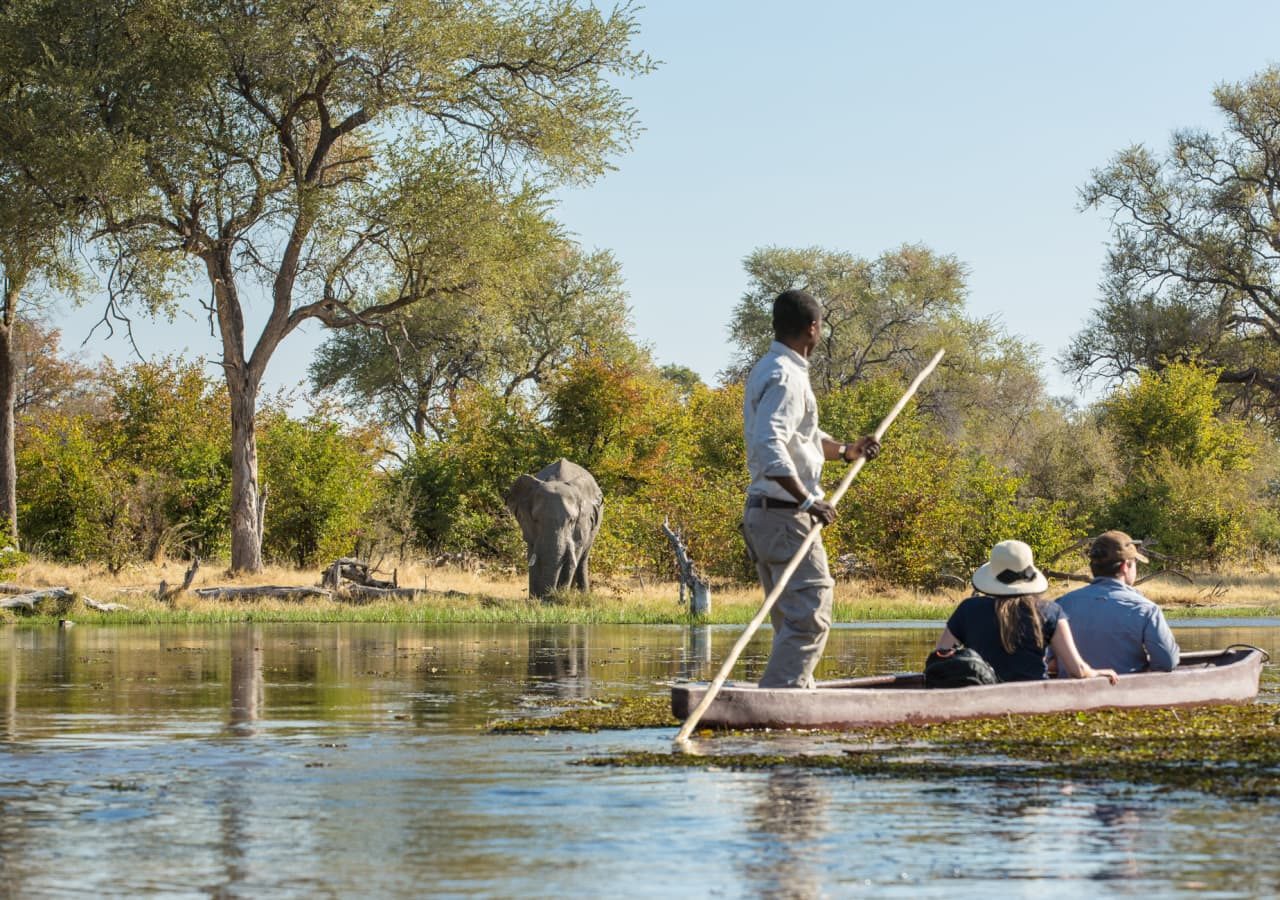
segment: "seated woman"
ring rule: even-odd
[[[1047,578],[1035,567],[1031,548],[1021,541],[1009,540],[998,543],[992,548],[989,561],[974,573],[972,582],[977,593],[961,602],[951,616],[937,642],[936,650],[943,657],[960,645],[973,649],[990,664],[1001,681],[1041,680],[1047,677],[1045,647],[1051,646],[1062,670],[1073,678],[1107,676],[1114,685],[1117,675],[1112,669],[1093,669],[1080,656],[1076,649],[1067,619],[1058,604],[1039,597],[1048,588]]]

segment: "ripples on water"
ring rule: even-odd
[[[0,633],[0,862],[5,892],[16,895],[107,894],[235,895],[770,896],[925,896],[1268,895],[1280,892],[1280,864],[1274,852],[1280,807],[1119,784],[1001,783],[977,778],[946,785],[785,771],[759,772],[582,769],[568,762],[603,752],[668,749],[673,730],[576,735],[488,735],[484,723],[569,700],[660,690],[664,679],[708,676],[739,633],[737,628],[579,626],[249,625],[236,627],[8,629]],[[935,628],[838,628],[818,676],[831,677],[916,668],[935,635]],[[1205,649],[1241,640],[1275,649],[1280,628],[1178,628],[1184,649]],[[754,641],[739,672],[746,679],[760,673],[768,635]]]

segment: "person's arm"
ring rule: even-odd
[[[1065,671],[1071,678],[1088,678],[1106,676],[1113,685],[1117,682],[1117,673],[1112,669],[1095,669],[1088,665],[1079,654],[1075,645],[1068,621],[1064,619],[1058,622],[1051,640],[1051,647],[1059,663],[1060,669]]]
[[[824,434],[822,438],[822,445],[825,459],[829,461],[840,460],[851,463],[861,456],[869,461],[876,458],[880,454],[881,444],[874,436],[863,436],[852,442],[840,442]]]
[[[1180,649],[1160,609],[1156,606],[1144,629],[1143,644],[1149,658],[1149,669],[1153,671],[1171,671],[1178,666],[1180,655]]]
[[[935,645],[935,650],[939,655],[946,656],[953,652],[961,643],[952,633],[948,627],[944,627],[943,631],[938,638]]]

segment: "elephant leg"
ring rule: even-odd
[[[573,586],[577,589],[584,592],[589,592],[590,588],[590,582],[588,562],[588,557],[584,554],[579,561],[574,574],[573,582]]]
[[[566,589],[574,586],[575,572],[576,568],[573,556],[570,552],[566,551],[562,556],[556,578],[556,589]]]

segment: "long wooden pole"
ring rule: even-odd
[[[822,523],[816,523],[777,581],[757,613],[733,647],[701,701],[684,722],[675,739],[677,746],[685,744],[731,672],[739,657],[785,589],[789,581],[821,533]],[[901,398],[880,423],[874,433],[876,440],[881,439],[926,378],[931,374],[943,357],[945,351],[939,350],[925,368],[917,375]],[[859,457],[850,466],[830,500],[832,506],[837,505],[865,463],[865,457]]]

